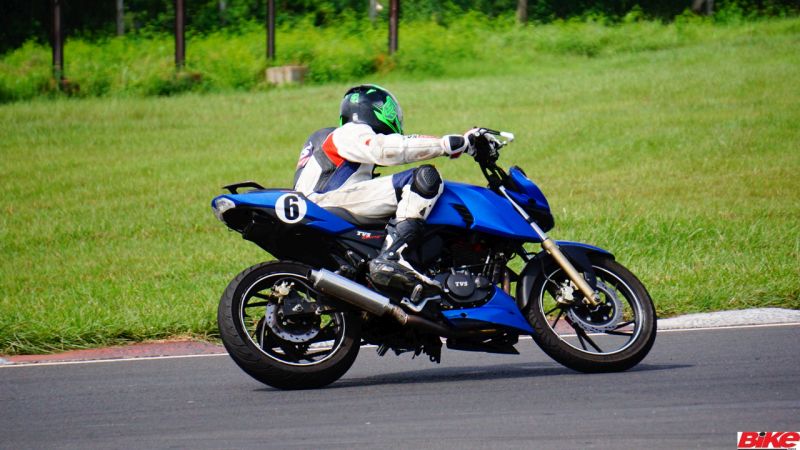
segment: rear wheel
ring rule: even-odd
[[[611,372],[627,370],[640,362],[647,354],[653,345],[656,334],[656,314],[651,298],[642,283],[627,269],[608,257],[592,256],[590,260],[597,279],[597,290],[600,295],[600,305],[594,308],[584,304],[582,295],[568,279],[562,269],[553,263],[545,264],[545,269],[533,285],[529,303],[528,319],[535,331],[533,338],[546,353],[558,362],[572,369],[584,372]],[[575,298],[569,305],[564,304],[571,297]]]
[[[322,387],[340,378],[352,365],[359,351],[360,339],[360,322],[357,316],[325,304],[307,277],[310,267],[298,263],[268,262],[248,268],[231,281],[221,298],[218,311],[218,321],[221,337],[226,349],[237,365],[256,380],[280,389],[301,389]]]

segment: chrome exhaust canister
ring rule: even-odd
[[[325,269],[311,270],[309,277],[313,283],[313,287],[323,293],[345,301],[363,310],[378,316],[391,316],[402,325],[424,330],[429,333],[447,337],[460,335],[458,331],[419,316],[408,314],[398,306],[392,304],[388,298],[361,285],[349,279]]]
[[[324,293],[343,300],[377,316],[382,316],[392,312],[396,307],[390,303],[388,298],[361,285],[349,279],[325,269],[311,271],[310,275],[314,288]]]

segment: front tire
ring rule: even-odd
[[[278,262],[267,262],[248,268],[231,281],[221,298],[218,310],[218,323],[223,344],[234,362],[250,376],[263,383],[281,389],[303,389],[323,387],[339,379],[352,365],[358,353],[360,344],[360,321],[356,314],[337,310],[333,306],[325,304],[307,276],[311,268],[300,263]]]
[[[590,260],[597,279],[597,285],[601,300],[601,306],[595,309],[584,305],[579,291],[574,290],[575,301],[568,306],[557,303],[557,298],[569,295],[572,288],[563,270],[552,262],[546,263],[543,271],[533,284],[527,313],[528,319],[535,331],[533,337],[537,344],[552,358],[565,366],[578,371],[589,373],[624,371],[638,364],[650,351],[656,336],[656,318],[655,309],[649,294],[643,285],[630,271],[610,258],[604,256],[592,255]]]

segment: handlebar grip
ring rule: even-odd
[[[474,129],[477,130],[476,135],[490,134],[500,136],[507,139],[511,143],[515,138],[514,134],[510,132],[502,131],[495,130],[482,127],[475,126]]]
[[[500,132],[500,135],[508,140],[508,142],[512,142],[515,138],[515,136],[513,133],[509,132]]]

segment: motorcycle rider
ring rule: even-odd
[[[295,189],[320,206],[342,208],[354,216],[365,218],[384,218],[394,216],[387,226],[387,235],[380,254],[369,263],[370,279],[377,285],[406,290],[412,289],[421,282],[435,284],[432,280],[417,271],[406,259],[408,252],[413,251],[426,219],[443,190],[442,178],[434,165],[427,164],[388,176],[374,177],[375,166],[391,166],[427,160],[440,156],[456,158],[464,152],[474,153],[469,137],[471,130],[463,135],[456,134],[439,137],[403,134],[403,112],[396,99],[389,91],[376,85],[354,86],[346,92],[340,106],[340,126],[336,128],[323,128],[313,133],[305,143],[298,162],[295,177]]]

